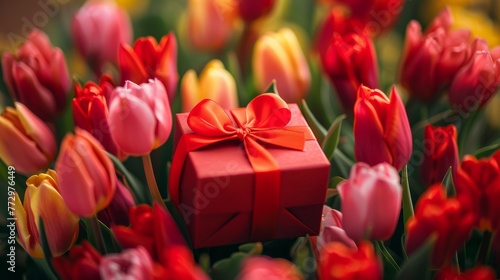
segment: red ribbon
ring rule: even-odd
[[[303,150],[310,131],[308,127],[285,127],[291,119],[291,112],[286,103],[278,95],[268,93],[260,95],[252,100],[246,108],[234,109],[230,111],[237,123],[236,127],[224,109],[212,100],[206,99],[200,102],[190,113],[187,121],[194,134],[184,134],[181,138],[174,153],[169,181],[169,193],[174,204],[179,208],[179,184],[186,156],[190,152],[218,142],[237,139],[243,142],[248,159],[255,172],[255,186],[251,236],[251,240],[260,240],[274,236],[275,230],[278,218],[280,202],[280,169],[275,159],[259,142],[266,143],[285,148],[297,150]]]

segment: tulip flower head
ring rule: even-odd
[[[114,167],[101,144],[86,131],[75,127],[75,134],[69,134],[65,136],[62,142],[60,152],[55,164],[59,180],[59,189],[62,196],[71,211],[79,216],[89,217],[94,215],[108,206],[114,196],[116,188],[116,177]]]
[[[296,267],[290,262],[286,260],[282,259],[271,258],[262,256],[257,256],[253,257],[250,257],[244,260],[242,266],[240,273],[237,279],[240,280],[268,279],[300,280],[304,278]]]
[[[152,150],[157,148],[165,143],[171,133],[172,125],[172,118],[170,105],[165,88],[158,78],[142,84],[138,85],[130,81],[126,82],[124,87],[118,87],[113,91],[109,105],[109,115],[108,120],[111,134],[118,148],[126,154],[137,156],[149,154]]]
[[[116,182],[116,190],[114,195],[111,201],[107,207],[99,212],[97,216],[100,221],[104,223],[108,227],[115,224],[122,225],[127,225],[130,223],[128,215],[129,210],[134,204],[134,200],[132,195],[128,188],[123,185],[117,177]]]
[[[87,1],[78,11],[74,16],[71,25],[72,37],[78,50],[84,58],[88,60],[95,73],[100,76],[102,71],[102,67],[107,63],[117,64],[119,46],[123,43],[129,43],[132,38],[132,29],[130,20],[127,13],[113,1]]]
[[[62,280],[82,280],[93,279],[97,280],[101,279],[100,276],[99,268],[102,258],[100,254],[86,239],[83,243],[75,246],[71,249],[68,255],[57,257],[53,259],[53,264]]]
[[[40,217],[43,221],[45,234],[52,256],[56,257],[61,255],[70,249],[75,242],[79,231],[79,218],[69,210],[58,190],[57,177],[55,170],[49,170],[45,173],[31,176],[26,182],[27,187],[24,197],[23,204],[17,193],[15,195],[15,209],[16,227],[18,231],[18,239],[20,243],[29,255],[35,258],[43,258],[44,254],[42,249],[39,228],[40,230]]]
[[[364,163],[356,163],[352,168],[348,180],[339,183],[338,189],[341,200],[343,218],[342,225],[347,235],[355,241],[359,241],[364,239],[377,240],[388,240],[393,234],[398,220],[401,207],[402,193],[399,177],[397,170],[387,163],[382,163],[375,166],[371,167]]]
[[[177,41],[173,32],[163,36],[159,43],[152,36],[138,38],[133,47],[126,44],[121,44],[119,50],[119,65],[121,76],[121,84],[124,84],[128,80],[138,84],[147,82],[151,79],[156,78],[162,82],[167,91],[169,100],[172,101],[175,96],[179,76],[177,70]]]
[[[444,127],[433,127],[430,125],[426,125],[424,132],[424,143],[429,148],[424,151],[424,155],[420,170],[420,174],[426,186],[428,186],[441,182],[451,166],[452,172],[456,172],[459,163],[457,141],[457,132],[455,126],[451,125]]]
[[[153,262],[147,251],[142,247],[137,247],[139,248],[127,249],[119,254],[109,254],[102,257],[99,268],[101,279],[152,279],[154,274],[153,269]]]
[[[30,33],[26,42],[17,51],[15,55],[9,52],[4,52],[2,59],[2,68],[3,76],[7,86],[15,101],[18,101],[24,104],[36,115],[45,121],[51,121],[60,113],[64,110],[66,103],[66,99],[70,84],[70,79],[65,59],[61,49],[52,47],[47,35],[41,31],[36,29]]]
[[[450,259],[455,253],[467,240],[476,220],[474,213],[469,210],[461,201],[455,198],[447,198],[443,186],[437,184],[430,187],[419,199],[415,208],[415,216],[409,219],[406,224],[408,235],[406,241],[406,252],[410,255],[417,251],[432,235],[436,235],[432,256],[432,266],[438,268],[450,262]]]
[[[218,103],[223,109],[230,109],[238,107],[238,101],[236,84],[232,75],[224,67],[221,61],[217,60],[212,60],[204,68],[199,78],[197,76],[194,70],[189,70],[184,76],[181,82],[181,91],[183,108],[183,112],[189,112],[197,104],[204,99],[211,99]]]
[[[4,112],[0,115],[0,143],[0,159],[8,166],[14,166],[17,171],[26,175],[31,175],[45,168],[51,163],[55,156],[56,152],[56,141],[54,136],[49,127],[23,104],[15,101],[15,108],[7,107]]]
[[[322,221],[319,235],[316,237],[310,237],[313,242],[315,241],[316,245],[314,249],[318,256],[320,251],[327,243],[336,241],[344,243],[347,246],[351,248],[355,248],[357,247],[355,243],[346,233],[343,228],[342,223],[343,217],[342,213],[325,205],[323,209]]]
[[[390,100],[384,93],[377,89],[371,89],[361,85],[358,90],[358,95],[354,110],[354,136],[355,140],[354,147],[356,159],[372,166],[384,162],[389,163],[398,170],[402,169],[410,159],[412,151],[412,137],[406,110],[395,88],[392,88]]]
[[[294,32],[288,28],[284,28],[275,33],[267,33],[260,37],[255,44],[253,54],[253,71],[257,88],[261,92],[265,91],[274,80],[276,83],[277,89],[281,97],[287,102],[291,103],[298,102],[306,96],[309,90],[311,77],[308,65],[297,38]]]

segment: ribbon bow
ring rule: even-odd
[[[285,101],[275,94],[266,93],[258,96],[251,101],[246,108],[232,109],[231,113],[237,124],[235,125],[225,110],[212,100],[206,99],[197,104],[190,113],[187,120],[189,126],[194,133],[182,135],[173,157],[169,186],[170,195],[175,205],[179,207],[179,183],[185,159],[188,153],[206,146],[223,141],[238,139],[243,142],[248,159],[255,173],[254,212],[253,210],[251,240],[259,240],[273,237],[278,218],[280,193],[280,170],[277,162],[261,143],[265,143],[285,148],[303,151],[308,127],[285,127],[291,119],[291,113]]]

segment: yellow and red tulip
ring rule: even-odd
[[[217,60],[211,60],[205,67],[198,78],[194,70],[189,70],[184,76],[181,82],[181,95],[183,112],[188,112],[203,99],[212,99],[225,109],[229,109],[238,107],[238,101],[236,84],[232,76],[224,67],[221,61]]]
[[[16,225],[18,232],[18,239],[20,243],[29,255],[36,258],[43,258],[44,254],[42,249],[39,230],[40,228],[39,219],[42,218],[44,225],[45,233],[52,256],[56,257],[61,255],[70,249],[75,242],[79,231],[79,220],[78,216],[71,212],[65,203],[58,189],[57,176],[55,171],[50,169],[45,173],[31,176],[26,182],[27,187],[22,204],[17,192],[15,195],[15,211]]]
[[[291,103],[298,102],[306,96],[310,88],[311,77],[308,65],[297,38],[294,32],[288,28],[284,28],[279,31],[267,33],[260,37],[255,44],[253,54],[253,71],[257,88],[261,92],[265,91],[274,80],[276,83],[277,89],[281,97],[287,102]]]
[[[148,82],[148,80],[156,78],[162,82],[168,94],[169,100],[172,101],[175,96],[179,76],[177,70],[177,41],[173,32],[162,37],[159,43],[152,36],[138,38],[135,43],[133,48],[126,44],[121,44],[118,53],[119,67],[121,75],[121,84],[123,84],[128,80],[138,84]]]
[[[60,152],[55,165],[58,174],[59,190],[64,200],[71,211],[79,216],[86,217],[91,217],[108,206],[114,196],[116,188],[116,178],[114,166],[100,143],[86,131],[77,127],[74,134],[69,134],[65,136],[62,142]]]
[[[412,136],[405,107],[394,87],[392,89],[390,99],[381,91],[377,89],[371,89],[361,85],[358,90],[358,97],[354,109],[354,132],[355,142],[354,144],[355,156],[358,161],[365,162],[372,166],[381,163],[386,162],[394,166],[397,170],[401,170],[408,162],[411,156],[412,150]]]
[[[33,113],[22,103],[15,102],[15,108],[7,107],[4,112],[0,115],[0,133],[3,137],[0,137],[0,159],[7,165],[15,167],[17,171],[26,175],[31,175],[46,168],[51,163],[55,156],[56,152],[56,141],[52,132],[46,124]]]

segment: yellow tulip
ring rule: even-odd
[[[36,258],[44,258],[44,254],[41,246],[39,217],[43,219],[45,233],[52,256],[56,257],[62,255],[72,247],[75,242],[78,235],[79,227],[79,217],[72,213],[68,208],[58,190],[56,171],[49,169],[46,173],[30,176],[26,182],[27,187],[22,204],[17,192],[15,195],[15,216],[19,242],[29,255]]]
[[[225,69],[223,63],[218,60],[212,60],[204,68],[199,78],[194,70],[190,70],[186,72],[181,82],[181,94],[183,111],[188,112],[199,102],[204,99],[212,99],[225,109],[230,109],[238,106],[238,101],[236,85],[235,81],[231,74]]]
[[[291,29],[287,28],[283,28],[278,33],[266,33],[258,39],[255,45],[253,53],[253,71],[257,88],[261,92],[267,89],[273,80],[275,80],[278,92],[283,99],[288,102],[298,102],[305,97],[309,89],[311,77],[308,65],[297,38]]]

